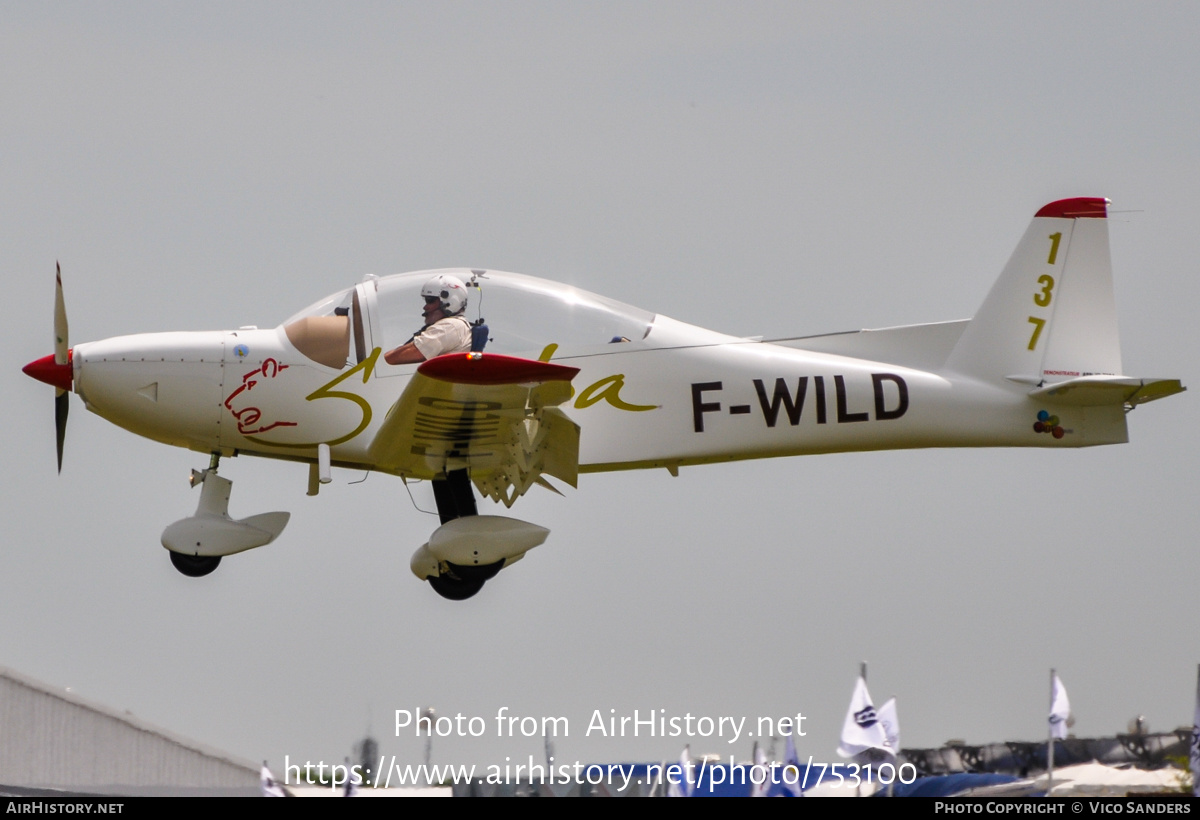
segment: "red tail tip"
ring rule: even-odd
[[[1073,218],[1106,218],[1108,200],[1103,198],[1088,197],[1061,200],[1050,203],[1041,208],[1034,217]]]

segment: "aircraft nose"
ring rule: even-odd
[[[60,389],[68,391],[72,390],[73,372],[71,359],[73,350],[69,350],[67,362],[62,364],[56,363],[54,354],[48,355],[29,363],[23,368],[23,372],[31,377]]]

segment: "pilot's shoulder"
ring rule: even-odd
[[[426,358],[448,353],[469,351],[471,347],[471,326],[469,320],[460,315],[443,318],[428,327],[420,338],[426,343],[417,345]]]

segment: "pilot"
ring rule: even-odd
[[[423,309],[424,327],[417,331],[408,342],[386,353],[384,357],[386,362],[392,365],[418,363],[444,354],[470,351],[472,338],[470,322],[464,316],[467,305],[467,288],[460,279],[450,275],[440,274],[427,281],[420,291],[426,303]]]

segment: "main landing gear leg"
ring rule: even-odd
[[[445,479],[433,479],[433,486],[435,498],[441,523],[444,524],[457,518],[477,515],[477,506],[467,469],[448,471]]]

